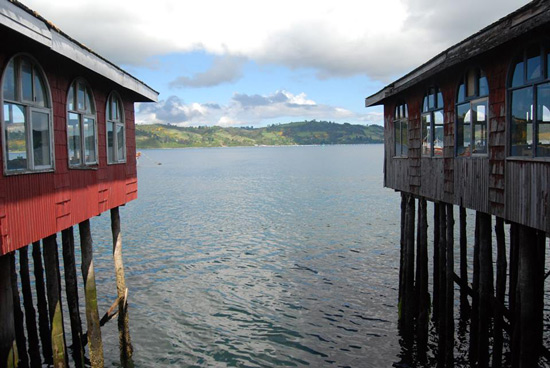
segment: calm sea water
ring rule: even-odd
[[[126,277],[129,286],[131,330],[137,366],[264,367],[280,366],[387,367],[396,361],[400,350],[397,332],[397,297],[399,246],[400,196],[382,186],[383,145],[358,145],[351,146],[218,148],[143,151],[139,168],[139,199],[121,209]],[[92,220],[95,245],[95,262],[101,313],[116,299],[108,214]],[[116,321],[102,328],[107,363],[116,365],[118,360]]]

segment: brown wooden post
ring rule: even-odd
[[[519,308],[516,307],[517,303],[516,302],[519,296],[518,282],[519,260],[520,236],[520,225],[512,222],[510,226],[510,271],[509,294],[509,312],[510,324],[512,328],[510,347],[512,359],[512,367],[519,367],[519,354],[520,348],[519,344],[520,338],[520,327]]]
[[[462,318],[465,318],[468,314],[469,310],[468,293],[467,286],[468,282],[467,259],[467,237],[466,233],[467,223],[467,218],[466,209],[461,206],[460,209],[459,219],[460,249],[460,276],[461,280],[460,295],[460,310]]]
[[[493,312],[492,311],[493,306],[492,301],[494,293],[493,286],[492,242],[491,225],[491,216],[485,213],[478,212],[477,215],[480,219],[479,236],[480,240],[479,255],[479,281],[478,334],[478,368],[489,367],[489,332],[491,328]]]
[[[53,364],[53,358],[52,345],[50,333],[49,317],[44,280],[44,271],[42,263],[42,253],[40,247],[40,241],[33,243],[33,248],[32,252],[34,268],[35,283],[37,298],[37,303],[39,318],[39,331],[44,361],[47,364]]]
[[[402,301],[404,285],[404,256],[406,245],[405,246],[406,211],[407,195],[403,192],[401,192],[401,213],[400,236],[400,252],[399,275],[399,281],[398,304]],[[399,305],[399,315],[401,315],[400,303]]]
[[[541,351],[543,326],[544,281],[544,263],[545,253],[544,234],[529,227],[523,225],[519,225],[519,261],[518,278],[519,300],[516,300],[516,310],[519,309],[519,319],[518,323],[520,331],[519,349],[519,368],[537,367]]]
[[[26,344],[26,339],[24,331],[24,316],[21,307],[21,303],[19,294],[15,258],[15,252],[13,252],[8,255],[10,259],[11,273],[10,277],[11,281],[11,288],[13,297],[14,319],[16,338],[17,348],[19,360],[19,364],[18,367],[25,368],[29,366],[29,361]]]
[[[479,339],[478,336],[479,314],[479,279],[480,267],[479,263],[480,245],[480,218],[476,212],[475,225],[475,231],[474,246],[473,261],[472,302],[471,314],[470,333],[469,358],[471,365],[476,366],[478,359],[478,343]]]
[[[446,266],[447,249],[446,240],[447,233],[446,232],[446,225],[447,221],[446,217],[447,207],[444,203],[441,203],[439,213],[439,223],[440,227],[439,238],[439,302],[439,321],[438,325],[439,329],[438,346],[438,362],[443,366],[445,362],[446,348],[446,340],[447,336],[446,331],[446,325],[447,317],[446,313],[447,309],[446,304],[446,279],[447,275]]]
[[[120,228],[120,221],[119,208],[117,207],[111,209],[111,224],[113,239],[113,255],[115,268],[117,287],[117,294],[120,300],[119,305],[118,327],[119,331],[119,340],[121,364],[126,367],[131,362],[133,351],[130,335],[129,326],[129,317],[127,308],[128,304],[126,298],[127,294],[122,255],[122,236]]]
[[[427,203],[425,198],[420,198],[418,206],[418,231],[417,274],[417,293],[418,303],[417,326],[417,349],[420,362],[425,362],[428,343],[430,298],[428,288],[428,259],[427,236],[428,227],[427,220]]]
[[[62,243],[65,279],[67,302],[70,318],[72,342],[72,354],[75,365],[78,368],[84,367],[84,350],[82,344],[82,330],[79,307],[78,296],[78,283],[77,279],[74,249],[74,240],[73,227],[67,229],[62,231]]]
[[[53,352],[53,364],[55,368],[62,367],[67,367],[66,354],[66,350],[61,300],[61,287],[58,250],[56,239],[56,234],[43,239],[43,246],[45,270],[46,277],[47,295],[50,316],[52,350]]]
[[[432,317],[435,323],[437,324],[439,320],[439,287],[440,289],[439,280],[439,256],[440,224],[440,205],[438,202],[434,202],[434,226],[433,245],[434,243],[433,252],[433,292],[432,298],[433,302],[432,313]]]
[[[445,353],[445,357],[446,367],[454,367],[454,219],[453,204],[447,204],[446,209],[446,290],[446,304],[445,343],[446,350]]]
[[[496,287],[496,302],[503,306],[505,302],[506,277],[507,267],[504,222],[502,218],[496,217],[495,230],[497,241],[497,264]],[[504,323],[502,309],[499,307],[494,309],[494,338],[493,349],[492,368],[498,368],[502,367],[503,337],[503,333]]]
[[[97,295],[93,262],[93,257],[92,240],[89,220],[85,220],[79,224],[79,229],[81,244],[82,261],[81,265],[84,282],[86,306],[86,314],[88,333],[87,333],[90,363],[92,368],[100,367],[104,367],[104,361],[103,350],[97,302]]]
[[[0,366],[14,367],[19,357],[14,357],[14,352],[16,352],[15,335],[15,329],[13,309],[13,296],[11,280],[11,268],[10,255],[0,256]]]
[[[36,312],[34,308],[31,288],[28,261],[28,247],[22,247],[19,251],[21,285],[23,297],[23,301],[25,312],[25,318],[28,335],[28,349],[30,360],[30,367],[41,367],[41,363],[38,333],[36,322]]]

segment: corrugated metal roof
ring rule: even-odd
[[[550,22],[550,2],[546,0],[533,0],[532,2],[513,12],[455,45],[442,52],[419,67],[365,99],[365,107],[381,105],[386,98],[396,94],[403,90],[428,78],[449,67],[495,48],[539,26]]]
[[[158,98],[158,92],[154,90],[143,82],[129,74],[116,65],[96,53],[81,43],[75,40],[63,32],[51,22],[47,20],[34,11],[17,0],[0,0],[0,24],[1,24],[46,46],[56,53],[60,54],[134,92],[143,97],[143,101],[156,102]]]

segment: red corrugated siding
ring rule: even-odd
[[[35,58],[45,71],[51,91],[53,111],[56,172],[47,173],[14,175],[10,176],[0,175],[0,256],[8,253],[95,216],[105,211],[137,198],[137,174],[135,156],[134,115],[132,97],[111,82],[79,66],[36,46],[25,38],[15,36],[4,41],[0,55],[0,73],[3,73],[5,65],[11,56],[19,52],[27,52]],[[93,169],[85,170],[68,168],[66,137],[66,96],[70,84],[77,76],[86,79],[93,91],[96,106],[98,130],[98,147],[99,165]],[[127,164],[107,165],[105,127],[105,102],[107,97],[115,89],[123,98],[127,131],[127,154],[128,160]],[[2,162],[2,152],[0,152],[0,162]]]

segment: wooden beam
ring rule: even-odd
[[[119,208],[117,207],[111,209],[111,224],[113,240],[113,255],[115,267],[117,290],[117,294],[119,298],[122,298],[119,303],[118,327],[119,331],[119,343],[121,364],[125,367],[132,364],[133,347],[132,347],[129,328],[129,317],[127,307],[128,306],[126,298],[123,299],[127,289],[126,287],[123,262],[122,253],[122,237],[120,225],[120,219]]]
[[[447,221],[446,215],[447,207],[444,203],[441,203],[439,213],[439,224],[440,228],[439,235],[439,300],[438,343],[438,362],[444,366],[445,362],[447,336],[446,332],[447,312],[446,300],[447,278],[447,246],[446,241],[447,233],[446,229]]]
[[[418,230],[417,245],[418,249],[417,254],[417,280],[416,278],[418,307],[417,308],[417,354],[420,362],[425,362],[427,358],[426,354],[428,346],[429,317],[430,303],[430,299],[428,287],[428,259],[427,236],[428,227],[427,218],[427,203],[425,198],[420,198],[418,202]]]
[[[97,302],[97,295],[93,262],[93,257],[92,240],[89,220],[85,220],[79,224],[79,229],[81,244],[82,263],[81,265],[84,282],[86,306],[86,315],[88,332],[87,334],[89,350],[90,363],[92,368],[98,368],[104,366],[103,348],[99,320],[99,316]]]
[[[44,363],[51,365],[53,362],[53,356],[49,322],[49,315],[46,297],[44,278],[44,271],[42,261],[42,255],[40,241],[33,243],[32,257],[33,257],[35,284],[37,297],[37,305],[39,317],[39,332],[44,360]]]
[[[12,287],[11,287],[13,298],[14,318],[16,338],[17,348],[19,360],[19,367],[29,367],[29,360],[27,350],[26,339],[24,325],[24,316],[21,307],[21,303],[19,293],[15,257],[15,251],[9,254],[11,266],[11,279]]]
[[[495,297],[497,306],[504,305],[505,301],[507,263],[504,225],[504,221],[502,218],[496,217],[495,230],[497,241],[497,268]],[[503,341],[503,324],[504,326],[503,314],[500,308],[494,308],[494,334],[492,368],[498,368],[502,367]]]
[[[40,367],[41,363],[39,341],[36,318],[36,312],[33,305],[33,301],[30,278],[28,260],[28,247],[24,247],[19,250],[20,275],[21,281],[21,285],[23,297],[23,301],[25,312],[25,318],[28,336],[28,349],[30,360],[30,367]]]
[[[480,245],[479,248],[479,287],[478,291],[479,297],[478,314],[479,318],[478,325],[478,368],[485,368],[489,366],[489,333],[492,323],[491,303],[494,294],[493,281],[492,251],[491,216],[485,213],[477,212],[477,217],[480,217],[479,228]]]
[[[11,264],[9,255],[0,256],[0,366],[13,366],[16,360],[13,355],[13,349],[15,341],[15,328],[13,310],[13,297],[11,279]],[[11,360],[10,357],[10,351],[11,353]]]
[[[452,204],[447,204],[446,207],[446,303],[446,315],[445,330],[446,336],[445,349],[445,363],[448,368],[454,367],[454,286],[454,212]]]
[[[468,282],[467,257],[467,236],[466,232],[467,226],[467,218],[466,209],[461,206],[460,209],[459,219],[460,249],[460,275],[461,279],[466,281],[466,285]],[[467,295],[467,291],[461,286],[460,299],[460,310],[462,318],[464,318],[469,315],[470,308]]]

